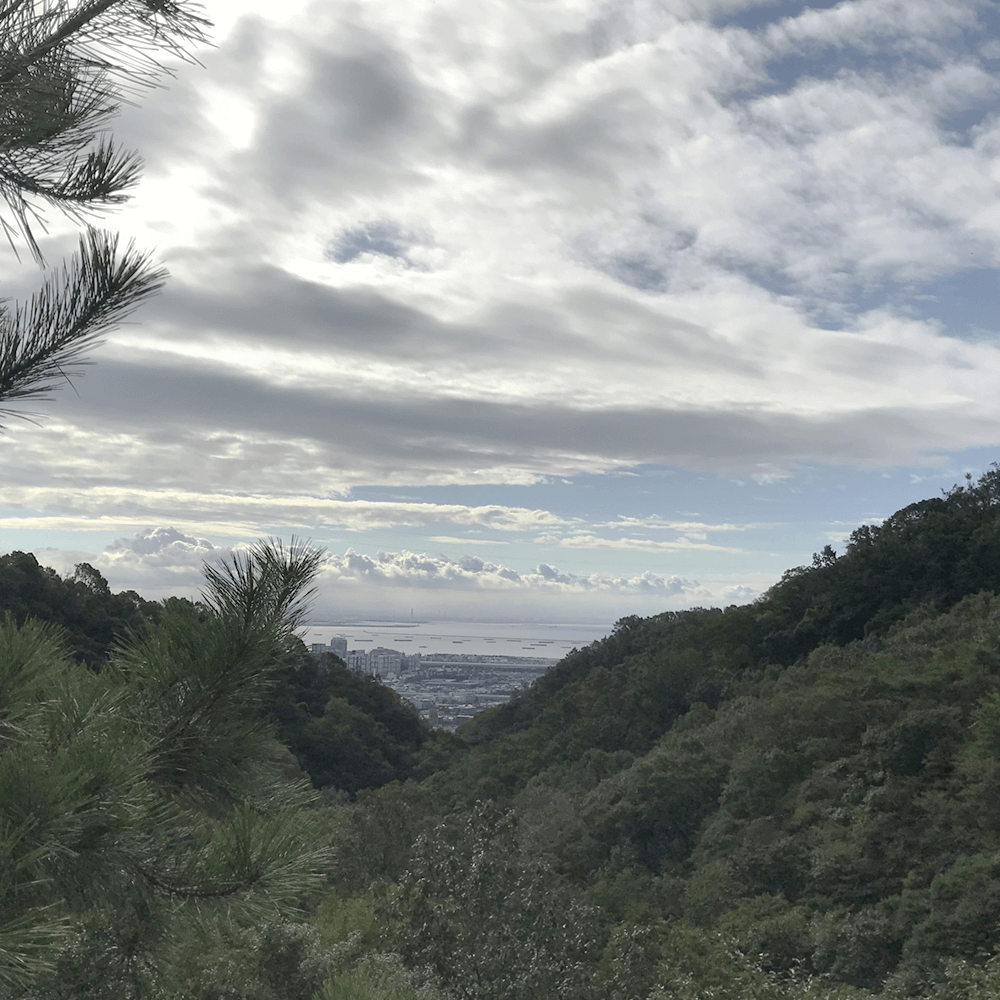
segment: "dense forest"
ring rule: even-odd
[[[842,555],[826,549],[749,605],[622,619],[608,638],[569,655],[509,703],[478,715],[456,735],[430,730],[395,693],[330,656],[312,657],[290,631],[247,621],[245,597],[254,573],[291,572],[266,545],[245,565],[208,569],[205,600],[152,603],[111,589],[89,565],[64,581],[23,552],[0,557],[0,597],[7,612],[0,688],[2,848],[7,858],[0,973],[11,997],[288,998],[610,998],[983,998],[1000,994],[1000,507],[1000,467],[853,533]],[[158,840],[135,819],[136,795],[148,817],[168,816],[184,841],[154,872],[148,850]],[[239,841],[230,826],[242,807],[266,824],[280,812],[289,828]],[[130,908],[113,907],[89,873],[110,867]],[[101,708],[112,702],[129,724],[120,733]],[[228,642],[258,665],[236,669]],[[306,869],[282,888],[281,867],[296,868]],[[135,749],[136,760],[118,761],[114,746]],[[36,792],[12,793],[28,774]]]

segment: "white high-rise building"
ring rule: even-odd
[[[377,673],[382,677],[398,675],[401,671],[402,656],[399,651],[378,647],[369,652],[368,660],[370,673]]]

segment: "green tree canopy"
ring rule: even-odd
[[[65,631],[64,640],[72,656],[96,668],[105,662],[113,646],[130,632],[141,632],[146,625],[158,619],[162,606],[146,600],[133,590],[112,593],[105,578],[89,563],[77,564],[73,576],[64,579],[51,568],[40,566],[34,554],[14,551],[0,556],[0,616],[8,613],[16,624],[21,625],[32,619],[61,626]],[[171,598],[169,604],[177,611],[184,607],[195,613],[195,607],[183,599]]]

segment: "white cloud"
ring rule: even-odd
[[[134,589],[149,599],[158,599],[174,595],[192,597],[199,593],[204,582],[203,569],[206,562],[214,563],[233,552],[232,548],[214,545],[207,539],[186,534],[173,527],[147,527],[126,538],[118,538],[97,555],[88,560],[105,575],[114,589]]]
[[[628,551],[671,552],[693,551],[738,552],[738,548],[720,546],[697,540],[696,536],[688,535],[675,541],[660,541],[630,537],[618,538],[601,537],[590,534],[580,534],[563,537],[553,536],[541,536],[538,541],[558,545],[564,548],[589,549],[607,549]]]
[[[142,559],[162,561],[167,564],[176,564],[179,560],[186,562],[196,560],[202,561],[217,551],[216,547],[206,539],[187,536],[172,527],[145,528],[137,533],[130,539],[118,539],[104,550],[112,558],[137,556]]]
[[[506,545],[510,544],[506,540],[494,539],[466,538],[443,535],[430,536],[429,541],[445,544],[461,545],[466,547],[486,545],[490,546],[495,545]]]
[[[975,5],[940,0],[854,0],[848,3],[839,3],[832,8],[819,10],[807,7],[797,16],[784,18],[767,28],[763,35],[767,44],[777,51],[795,50],[804,42],[816,42],[828,45],[858,47],[868,51],[877,51],[889,40],[898,40],[923,52],[960,28],[974,28],[976,21]]]
[[[647,572],[628,577],[597,573],[581,574],[565,572],[544,563],[524,572],[471,554],[454,560],[445,556],[406,551],[365,554],[348,547],[344,554],[325,553],[318,581],[324,600],[329,600],[343,585],[357,583],[376,588],[398,588],[440,591],[539,592],[566,595],[595,593],[659,595],[665,597],[700,592],[698,583],[677,577]],[[116,586],[136,587],[156,581],[191,587],[199,585],[203,565],[229,555],[233,548],[214,545],[206,539],[186,535],[172,527],[145,528],[129,538],[118,538],[90,561],[114,580]]]
[[[47,512],[44,516],[0,517],[0,528],[101,529],[146,525],[154,518],[169,516],[192,529],[208,534],[243,536],[257,534],[266,524],[286,528],[336,527],[356,531],[395,527],[422,527],[444,523],[511,532],[527,531],[566,525],[569,521],[548,511],[491,504],[478,506],[337,499],[306,495],[254,495],[147,489],[129,486],[55,487],[0,487],[3,505]]]
[[[685,535],[704,537],[707,532],[734,531],[744,530],[750,526],[728,523],[709,523],[698,521],[675,521],[663,518],[657,515],[653,515],[646,517],[636,517],[620,515],[615,521],[606,521],[594,523],[594,527],[603,528],[622,528],[663,529],[676,531]]]
[[[356,581],[379,587],[398,587],[436,590],[539,591],[562,594],[584,594],[593,592],[655,594],[661,596],[679,595],[698,588],[698,584],[678,577],[646,572],[632,577],[614,576],[596,573],[580,575],[561,571],[547,564],[540,564],[533,571],[524,572],[475,556],[465,556],[458,560],[412,552],[378,552],[374,557],[348,549],[344,555],[328,554],[325,560],[321,581],[326,588],[348,581]]]
[[[450,614],[464,617],[569,620],[613,620],[628,613],[653,614],[671,608],[725,604],[755,596],[759,589],[740,583],[704,586],[688,579],[646,571],[632,574],[572,573],[544,563],[531,570],[521,571],[475,555],[456,560],[414,552],[380,552],[372,556],[350,551],[330,557],[321,580],[321,593],[316,613],[341,615],[363,609],[380,616],[407,615],[414,606],[427,614]]]

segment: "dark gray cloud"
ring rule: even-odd
[[[290,208],[300,208],[314,197],[335,198],[347,183],[353,193],[378,189],[409,174],[410,183],[419,183],[419,173],[409,170],[414,142],[424,142],[437,131],[428,95],[413,74],[404,55],[368,32],[349,31],[331,44],[306,48],[300,54],[304,78],[295,93],[269,100],[262,111],[252,151],[232,164],[239,177],[255,176],[271,197]]]
[[[655,157],[635,125],[652,112],[640,92],[635,87],[624,87],[596,97],[585,105],[563,109],[537,121],[514,115],[507,122],[496,108],[478,103],[470,105],[460,113],[456,152],[463,157],[471,157],[489,169],[528,175],[557,173],[565,183],[567,177],[602,181],[618,186],[618,170],[622,160],[632,160],[634,167]]]
[[[692,363],[716,372],[726,369],[755,377],[760,368],[752,359],[734,354],[726,343],[703,326],[658,313],[640,303],[582,284],[567,286],[557,301],[542,304],[502,301],[486,307],[476,318],[465,321],[446,321],[398,300],[376,287],[337,287],[299,277],[275,266],[261,265],[222,276],[213,288],[174,282],[144,309],[142,318],[172,338],[188,342],[195,330],[199,340],[215,337],[258,342],[293,351],[361,354],[379,362],[389,353],[394,361],[417,361],[429,367],[438,358],[454,369],[490,370],[523,358],[537,358],[540,351],[557,363],[585,357],[590,364],[604,355],[619,365],[630,361],[640,366]],[[595,336],[573,321],[576,313],[589,325],[605,326],[606,333]],[[630,328],[637,335],[625,338],[617,331]],[[428,371],[428,388],[433,384],[433,373]],[[329,355],[316,362],[329,363]]]
[[[174,77],[165,76],[160,87],[139,97],[135,104],[124,105],[112,127],[116,141],[125,148],[136,150],[142,157],[146,176],[151,177],[176,165],[179,160],[196,158],[214,144],[211,123],[204,115],[204,99],[199,89],[198,68],[185,67]]]
[[[445,476],[461,478],[478,469],[518,469],[540,474],[636,463],[656,463],[751,473],[765,463],[787,465],[823,454],[828,462],[858,465],[915,461],[914,441],[930,450],[951,445],[950,422],[969,428],[970,418],[962,412],[927,414],[899,409],[860,406],[852,411],[805,416],[754,409],[664,408],[616,406],[588,409],[546,402],[515,403],[398,393],[376,396],[352,393],[349,386],[326,390],[283,387],[229,370],[192,367],[135,365],[106,358],[88,374],[79,398],[64,397],[62,415],[110,433],[126,431],[144,436],[154,448],[166,447],[184,458],[176,466],[160,465],[148,471],[157,481],[176,484],[189,475],[246,489],[256,482],[275,490],[291,472],[298,481],[322,468],[366,470],[370,481],[390,480],[401,465],[414,482]],[[982,420],[982,434],[989,434],[988,421]]]
[[[235,273],[224,273],[213,287],[196,287],[173,281],[165,292],[144,309],[143,318],[149,323],[165,322],[168,330],[181,339],[190,338],[193,330],[200,337],[223,334],[271,343],[286,349],[314,350],[319,347],[376,353],[391,350],[395,356],[411,356],[449,349],[465,334],[373,288],[338,288],[302,278],[274,266],[263,265]]]

